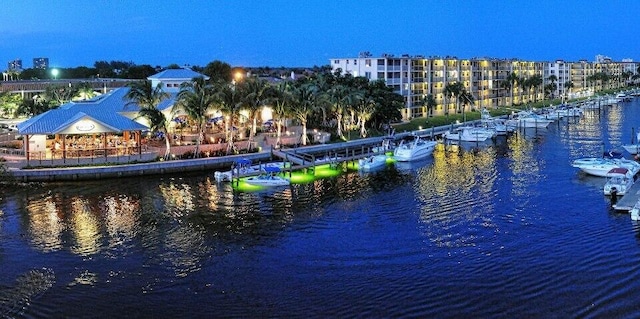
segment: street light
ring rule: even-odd
[[[59,70],[55,68],[51,70],[51,74],[53,75],[54,79],[55,81],[59,73]]]

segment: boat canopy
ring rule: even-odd
[[[263,168],[265,172],[270,173],[277,173],[281,171],[279,167],[275,166],[266,166]]]
[[[249,165],[251,164],[251,160],[250,160],[246,158],[242,158],[237,160],[236,159],[236,164],[239,165]]]
[[[607,177],[617,177],[621,175],[626,176],[629,172],[630,171],[626,168],[621,167],[617,167],[612,169],[607,173]]]

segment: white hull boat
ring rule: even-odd
[[[628,169],[624,168],[614,168],[607,173],[607,177],[608,179],[603,188],[604,194],[613,196],[616,195],[625,195],[628,190],[633,186],[634,182],[634,178],[631,174]]]
[[[405,137],[394,151],[394,158],[398,161],[412,161],[426,158],[432,154],[438,142],[423,139],[416,135],[411,135],[406,137]]]
[[[572,166],[580,169],[587,174],[597,176],[603,177],[607,177],[607,175],[612,169],[617,168],[624,168],[628,169],[631,175],[634,176],[640,171],[640,164],[634,161],[623,159],[590,158],[581,158],[583,159],[578,159],[572,162]]]
[[[291,185],[289,180],[277,175],[281,170],[277,167],[265,167],[264,171],[265,172],[257,176],[253,176],[246,179],[245,178],[245,182],[252,185],[264,186],[269,187],[284,186]]]
[[[370,156],[360,159],[358,163],[359,170],[364,171],[369,171],[377,169],[383,167],[387,164],[387,156],[385,155],[372,155],[374,156]]]
[[[470,142],[482,142],[487,140],[496,136],[496,131],[490,129],[479,127],[462,127],[453,132],[448,131],[443,134],[443,138],[453,142],[457,141]]]
[[[640,149],[640,144],[626,144],[621,146],[629,153],[633,155],[639,154],[638,153]]]
[[[277,163],[270,163],[254,165],[251,165],[251,160],[243,158],[236,161],[232,166],[231,170],[222,172],[218,171],[215,172],[214,175],[216,182],[230,182],[234,175],[238,175],[255,174],[263,172],[265,167],[276,167],[280,168],[283,166],[283,162]]]

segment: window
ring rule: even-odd
[[[371,72],[365,72],[365,76],[367,79],[371,79]]]
[[[385,59],[378,59],[377,61],[377,65],[380,66],[381,66],[385,65],[384,60]]]
[[[346,60],[346,64],[348,65],[349,64],[349,60]]]
[[[354,65],[357,65],[357,60],[354,59],[353,62]]]
[[[340,60],[334,60],[334,64],[339,64],[340,62]]]
[[[371,67],[371,61],[370,59],[366,59],[365,62],[365,66],[367,67]]]

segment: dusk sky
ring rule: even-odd
[[[235,66],[301,66],[328,65],[331,58],[356,57],[360,51],[370,51],[375,57],[385,53],[433,56],[516,58],[538,61],[594,59],[596,54],[603,54],[619,61],[624,58],[640,60],[638,40],[640,1],[596,1],[574,0],[552,1],[512,1],[496,0],[474,1],[335,1],[331,0],[215,1],[123,1],[22,0],[5,2],[0,11],[0,70],[6,69],[8,61],[18,58],[23,60],[23,68],[31,68],[33,57],[49,57],[51,67],[93,66],[96,60],[115,60],[163,66],[174,63],[204,66],[211,61],[220,60]]]

